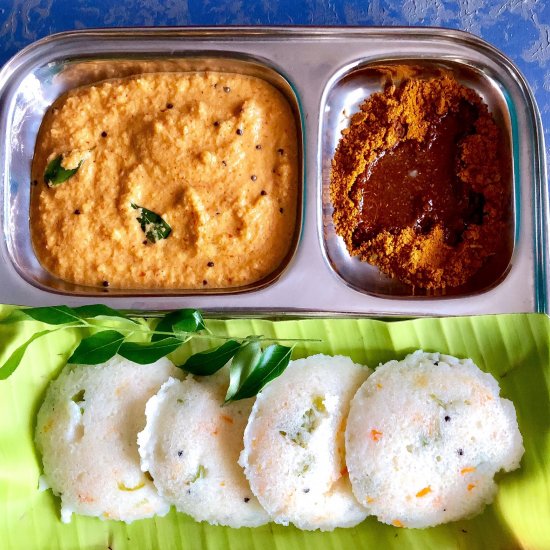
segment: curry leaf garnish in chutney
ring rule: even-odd
[[[59,155],[49,162],[44,173],[44,182],[50,187],[54,187],[63,183],[75,175],[82,164],[82,159],[75,168],[67,169],[62,166],[63,159],[63,155]]]
[[[131,203],[132,208],[140,211],[140,216],[136,218],[140,224],[141,228],[149,242],[154,243],[162,239],[166,239],[171,234],[172,230],[169,224],[158,214],[141,206]]]

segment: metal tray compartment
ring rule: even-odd
[[[66,58],[53,61],[31,73],[34,79],[27,75],[28,87],[22,85],[14,99],[19,110],[22,123],[17,135],[23,140],[24,148],[12,152],[10,163],[13,178],[18,182],[30,181],[27,150],[33,149],[38,129],[47,108],[62,94],[68,90],[113,78],[147,73],[215,71],[253,76],[269,82],[283,94],[292,110],[297,130],[298,163],[296,228],[286,256],[278,267],[269,275],[254,283],[244,286],[218,289],[214,288],[202,290],[126,289],[108,289],[112,295],[172,294],[176,293],[197,294],[227,294],[257,290],[274,282],[286,268],[296,249],[300,232],[301,222],[303,179],[303,143],[299,108],[296,96],[288,82],[275,70],[249,56],[232,57],[217,53],[210,56],[199,55],[178,59],[108,59]],[[39,288],[74,295],[102,295],[101,287],[88,287],[67,282],[46,271],[38,261],[34,253],[29,231],[7,231],[6,236],[12,261],[19,274],[31,284]],[[29,185],[17,185],[17,189],[8,189],[6,203],[14,205],[9,214],[8,224],[20,228],[28,226],[30,195]],[[32,102],[27,98],[32,93]]]
[[[510,180],[503,182],[509,189],[511,203],[507,212],[508,233],[502,235],[499,253],[492,256],[468,282],[458,287],[432,290],[411,287],[381,273],[378,268],[350,256],[342,238],[337,236],[332,221],[333,208],[330,199],[330,162],[341,138],[341,133],[349,124],[349,117],[359,110],[360,104],[372,94],[383,90],[385,84],[397,74],[405,74],[414,78],[427,78],[449,73],[460,83],[476,91],[488,107],[501,131],[503,139],[503,156],[510,160],[513,130],[511,121],[516,119],[516,114],[508,112],[513,105],[507,104],[498,75],[482,71],[470,65],[458,62],[426,59],[419,60],[398,59],[392,60],[381,59],[345,69],[333,78],[327,87],[322,108],[321,150],[323,158],[322,191],[323,231],[322,238],[325,256],[334,272],[349,286],[359,291],[382,297],[450,297],[465,296],[484,292],[500,283],[510,270],[514,245],[514,212],[520,209],[514,196],[512,174],[510,169]]]
[[[1,222],[5,237],[0,244],[1,264],[0,302],[40,305],[63,303],[73,305],[97,300],[121,308],[145,310],[195,307],[211,311],[300,314],[317,312],[403,316],[547,311],[548,203],[541,125],[533,97],[521,74],[499,51],[467,33],[440,29],[383,29],[231,28],[227,29],[143,29],[70,32],[42,39],[16,55],[0,72],[0,157],[2,189]],[[148,62],[158,70],[189,70],[198,59],[212,63],[237,63],[242,68],[249,62],[268,79],[273,77],[294,106],[302,121],[304,176],[302,223],[296,252],[274,283],[245,293],[201,294],[150,291],[147,295],[135,293],[88,292],[79,296],[63,286],[45,290],[24,245],[28,238],[28,201],[31,164],[36,136],[44,111],[63,90],[55,87],[62,81],[64,89],[108,77],[125,76]],[[502,278],[479,293],[446,299],[436,296],[410,297],[358,291],[347,284],[331,268],[324,239],[327,216],[326,180],[335,143],[326,137],[327,94],[342,77],[355,69],[381,60],[406,59],[413,61],[434,60],[458,65],[493,89],[505,124],[509,115],[515,198],[513,256]]]

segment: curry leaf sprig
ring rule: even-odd
[[[262,349],[262,343],[273,341],[259,336],[249,336],[245,338],[235,338],[211,334],[207,328],[200,311],[193,309],[182,309],[165,314],[153,329],[139,317],[118,311],[101,304],[71,308],[67,306],[40,307],[15,310],[0,323],[5,324],[34,320],[52,326],[34,334],[14,351],[0,368],[0,380],[6,379],[17,369],[30,345],[39,338],[64,329],[85,329],[93,333],[83,337],[69,358],[68,363],[87,365],[103,363],[117,354],[139,364],[149,364],[173,352],[192,338],[219,339],[226,340],[223,344],[191,355],[179,368],[194,375],[205,376],[214,374],[231,360],[229,385],[225,400],[229,402],[254,396],[269,382],[281,374],[289,363],[293,348],[273,343]],[[129,339],[136,334],[144,337],[145,341],[136,342]]]

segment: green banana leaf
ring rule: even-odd
[[[172,510],[166,517],[137,521],[132,524],[75,516],[70,524],[61,524],[58,501],[50,491],[38,492],[37,485],[42,466],[33,444],[34,419],[48,383],[60,370],[80,338],[75,330],[64,330],[37,340],[28,348],[22,364],[10,378],[0,383],[0,547],[8,549],[152,549],[276,549],[280,550],[387,549],[529,549],[550,550],[550,320],[546,315],[522,314],[386,322],[366,319],[311,319],[275,321],[240,319],[226,321],[212,320],[207,323],[211,331],[236,336],[258,334],[278,338],[319,338],[320,342],[300,342],[294,350],[293,359],[317,353],[350,355],[353,360],[373,367],[392,358],[402,358],[413,350],[439,351],[461,357],[471,357],[481,369],[493,374],[500,383],[502,395],[514,401],[526,451],[519,470],[502,476],[495,502],[476,518],[422,530],[403,529],[381,524],[372,516],[354,529],[338,529],[331,533],[309,532],[273,524],[253,529],[233,529],[200,523]],[[46,328],[40,322],[28,321],[0,326],[0,361],[5,361],[11,352],[33,334]],[[182,362],[189,353],[205,348],[204,340],[177,351],[175,359]],[[9,307],[0,307],[0,319],[9,313]]]

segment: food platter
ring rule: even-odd
[[[92,298],[127,309],[166,309],[185,306],[217,311],[296,312],[322,312],[409,316],[547,311],[548,203],[540,120],[531,93],[520,73],[503,55],[484,42],[465,33],[438,29],[250,29],[156,30],[71,32],[46,38],[21,52],[5,66],[0,76],[3,102],[0,114],[0,129],[5,137],[1,152],[3,165],[2,222],[6,239],[2,246],[4,282],[0,301],[32,305],[85,303]],[[271,282],[242,292],[222,293],[209,289],[192,292],[184,290],[79,288],[51,278],[35,259],[28,231],[30,166],[39,125],[48,106],[65,90],[113,77],[148,72],[200,69],[238,70],[267,79],[295,103],[301,131],[303,173],[300,228],[294,254]],[[427,65],[448,64],[460,79],[471,85],[497,114],[510,139],[513,167],[513,252],[504,276],[482,291],[451,295],[401,295],[377,273],[367,275],[372,284],[359,289],[353,275],[366,269],[355,259],[350,265],[342,260],[341,246],[331,227],[328,187],[331,161],[342,124],[342,107],[351,112],[372,89],[372,80],[361,80],[361,67],[394,60],[420,60]]]
[[[3,229],[0,302],[30,306],[103,304],[144,314],[188,307],[201,309],[215,332],[243,338],[252,333],[275,339],[312,339],[295,345],[293,359],[317,353],[349,355],[353,360],[372,367],[420,348],[470,358],[499,381],[503,396],[514,401],[526,450],[521,469],[502,478],[495,502],[478,517],[425,530],[401,529],[379,523],[372,517],[353,529],[339,529],[331,533],[308,532],[273,524],[253,529],[232,529],[200,523],[174,511],[162,518],[123,523],[76,516],[70,524],[60,523],[58,498],[36,490],[41,465],[33,444],[34,419],[49,381],[59,372],[80,338],[76,331],[62,330],[30,347],[16,373],[0,383],[1,438],[0,463],[5,474],[0,482],[0,532],[9,547],[44,548],[105,547],[111,549],[173,547],[235,548],[268,546],[295,547],[399,547],[477,548],[544,547],[549,544],[548,517],[550,470],[546,457],[550,443],[548,406],[550,393],[549,304],[549,207],[541,123],[533,97],[521,74],[506,57],[486,43],[466,33],[440,29],[145,29],[71,32],[49,37],[28,47],[6,64],[0,74],[0,131],[4,137],[0,153],[2,165],[1,221]],[[30,167],[39,126],[46,110],[63,91],[102,80],[144,73],[205,70],[238,72],[266,79],[288,98],[301,131],[299,142],[300,188],[298,206],[301,213],[291,252],[277,273],[256,285],[234,291],[93,288],[68,284],[49,275],[35,258],[29,234]],[[346,257],[345,250],[334,231],[329,193],[331,161],[347,117],[367,95],[378,89],[368,70],[372,65],[413,62],[432,67],[444,67],[480,94],[507,133],[513,165],[513,251],[503,275],[486,287],[456,294],[408,294],[381,275]],[[0,359],[3,363],[18,345],[45,328],[40,322],[1,324],[12,308],[0,306]],[[197,350],[194,343],[175,353],[178,361]]]

